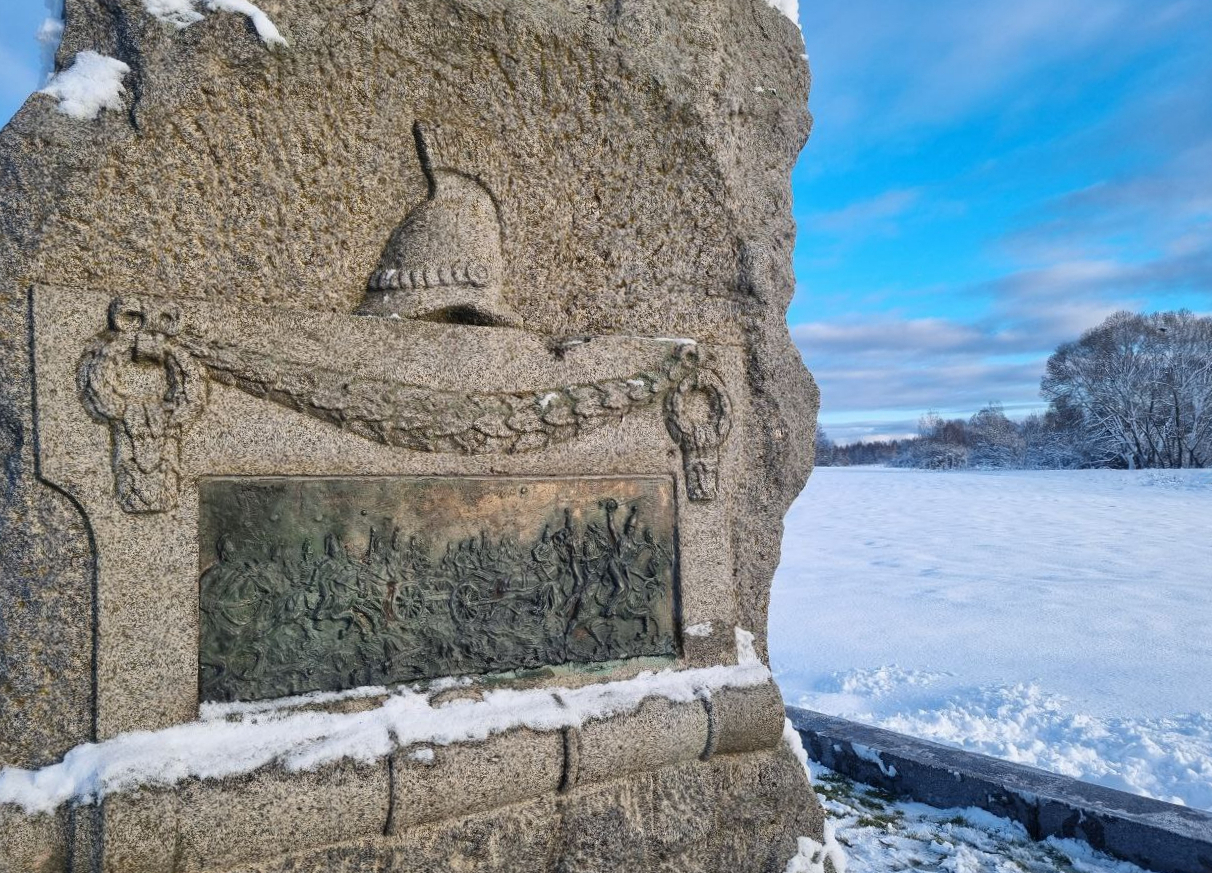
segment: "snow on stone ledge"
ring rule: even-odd
[[[222,11],[245,15],[251,20],[262,42],[269,46],[279,45],[286,46],[287,42],[269,17],[256,5],[248,0],[143,0],[146,11],[158,19],[172,24],[178,28],[183,29],[203,19],[204,15],[195,8],[195,3],[204,2],[205,8],[210,11]]]
[[[89,50],[78,53],[70,67],[52,76],[45,87],[40,92],[59,98],[58,111],[78,120],[90,120],[96,118],[102,109],[122,110],[120,95],[125,91],[121,81],[131,68],[122,61]]]
[[[460,699],[434,704],[433,696],[450,685],[437,682],[426,694],[404,688],[389,693],[381,705],[368,711],[341,713],[293,710],[282,706],[326,699],[322,694],[280,702],[275,709],[241,704],[206,707],[202,720],[157,731],[130,732],[102,742],[78,745],[60,762],[38,770],[0,769],[0,804],[19,804],[27,813],[50,812],[65,802],[96,803],[107,795],[144,786],[170,786],[187,778],[216,779],[250,772],[276,762],[289,771],[311,770],[344,758],[369,764],[400,748],[480,741],[519,727],[546,732],[581,726],[584,722],[634,712],[645,699],[656,697],[682,703],[705,699],[721,689],[759,686],[771,680],[771,672],[761,664],[645,672],[635,678],[574,688],[500,689],[485,691],[480,699]]]

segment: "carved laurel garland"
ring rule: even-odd
[[[465,392],[440,390],[321,367],[213,341],[181,329],[179,311],[171,305],[146,304],[136,298],[118,298],[110,306],[109,330],[97,337],[81,360],[78,377],[84,405],[95,418],[110,425],[117,499],[127,512],[160,512],[175,506],[180,438],[205,407],[208,378],[331,424],[380,444],[423,452],[477,454],[533,452],[571,440],[665,399],[667,430],[683,450],[688,497],[693,500],[712,500],[717,496],[719,452],[730,430],[730,402],[720,377],[702,366],[694,343],[679,343],[659,366],[621,378],[522,392]]]
[[[695,368],[693,353],[679,347],[657,370],[633,373],[626,378],[514,393],[481,393],[438,390],[301,364],[271,355],[189,341],[190,352],[203,363],[214,380],[333,424],[377,443],[424,452],[470,454],[510,454],[536,451],[568,441],[657,401]]]

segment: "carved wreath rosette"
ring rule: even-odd
[[[672,438],[681,447],[687,495],[692,501],[710,501],[718,498],[720,453],[731,427],[731,403],[721,378],[713,371],[695,366],[668,394],[666,400],[666,424]]]
[[[91,416],[110,427],[116,498],[125,511],[133,513],[160,512],[175,508],[179,486],[179,455],[182,434],[204,410],[207,396],[207,383],[203,367],[174,343],[181,321],[177,307],[127,297],[114,299],[109,308],[108,330],[93,341],[81,360],[77,376],[83,404]]]

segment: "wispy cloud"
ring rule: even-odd
[[[47,0],[46,4],[31,0],[0,0],[0,15],[4,25],[0,30],[0,124],[6,123],[31,93],[45,84],[45,63],[42,55],[43,47],[38,40],[39,27],[59,0]]]
[[[804,8],[805,31],[814,66],[820,125],[852,128],[863,139],[872,131],[900,136],[913,129],[953,124],[963,115],[1016,112],[1028,113],[1035,104],[1067,90],[1080,97],[1083,84],[1103,75],[1107,69],[1155,46],[1157,41],[1203,13],[1193,0],[1019,0],[1015,3],[974,3],[969,0],[933,0],[929,3],[905,3],[901,0],[877,0],[864,4],[860,15],[851,3],[818,3]]]
[[[858,233],[869,235],[876,233],[894,232],[895,221],[917,206],[921,198],[921,190],[912,188],[886,191],[872,198],[857,201],[837,210],[808,214],[802,220],[818,232],[851,235]]]
[[[792,336],[822,389],[822,410],[837,421],[839,416],[857,421],[878,411],[895,419],[914,419],[927,408],[977,408],[993,399],[1017,406],[1038,406],[1038,387],[1044,359],[1051,350],[1041,341],[1013,331],[1002,332],[983,325],[940,319],[884,319],[862,323],[812,323],[794,326]]]
[[[1046,360],[1059,344],[1073,340],[1117,310],[1147,308],[1141,300],[1098,293],[1097,277],[1119,274],[1111,265],[1067,265],[1050,270],[1010,277],[995,286],[996,294],[990,314],[976,319],[849,315],[835,320],[803,323],[792,327],[792,337],[821,386],[823,411],[833,420],[855,423],[878,412],[893,421],[906,421],[933,407],[969,414],[990,401],[1000,401],[1010,409],[1031,410],[1043,406],[1038,391]],[[989,288],[967,289],[967,293],[988,292]],[[1086,290],[1073,293],[1075,283]]]

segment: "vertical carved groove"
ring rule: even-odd
[[[390,836],[394,831],[394,819],[397,806],[396,759],[399,752],[397,751],[389,755],[386,760],[388,782],[387,813],[384,824],[383,835]]]
[[[714,755],[718,745],[718,727],[714,704],[710,697],[704,697],[702,701],[707,717],[707,734],[705,746],[700,756],[700,760],[706,762]]]
[[[562,730],[563,750],[563,766],[559,789],[560,793],[566,793],[576,786],[579,776],[580,752],[581,739],[579,729],[571,727]]]

